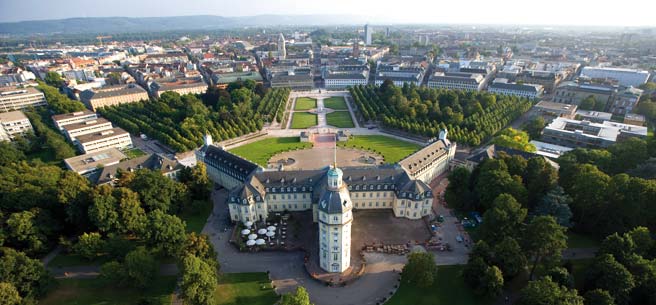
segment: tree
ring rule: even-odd
[[[585,293],[584,297],[585,301],[585,305],[614,305],[615,301],[608,291],[600,289],[595,289],[589,291]]]
[[[182,261],[182,274],[180,282],[181,295],[187,304],[197,305],[212,304],[214,303],[214,291],[217,285],[217,280],[216,269],[213,268],[203,260],[194,256],[185,256]]]
[[[546,123],[543,117],[541,116],[537,116],[527,122],[522,128],[522,129],[528,133],[530,139],[533,140],[539,139],[541,136],[542,130],[546,127]]]
[[[490,297],[498,297],[503,291],[504,280],[502,272],[497,266],[488,266],[485,271],[482,275],[481,282],[478,293]]]
[[[527,190],[528,190],[528,199],[531,207],[535,206],[545,193],[553,188],[557,184],[558,174],[557,170],[546,161],[544,157],[532,157],[527,162],[524,178]]]
[[[22,297],[34,299],[43,294],[52,283],[52,279],[42,264],[39,260],[29,258],[24,253],[16,251],[10,248],[1,248],[2,255],[0,255],[0,282],[5,282],[13,285]]]
[[[552,216],[537,216],[530,221],[526,229],[523,240],[524,248],[528,255],[533,258],[533,264],[529,278],[532,278],[536,268],[545,258],[558,258],[567,245],[565,231],[564,227],[560,226]]]
[[[520,150],[530,152],[535,152],[536,150],[535,146],[529,142],[529,136],[525,131],[518,130],[511,128],[507,128],[500,132],[499,135],[492,140],[493,144],[501,146]]]
[[[617,304],[623,305],[628,303],[630,299],[630,294],[635,285],[635,281],[632,275],[625,267],[615,260],[613,256],[609,254],[601,254],[596,257],[594,263],[588,270],[586,277],[586,288],[591,289],[598,288],[608,291],[615,300]]]
[[[500,241],[506,236],[515,237],[519,234],[518,229],[525,219],[528,211],[522,207],[510,194],[501,194],[494,200],[493,207],[483,214],[483,222],[480,229],[482,235],[482,239],[490,244],[494,244]]]
[[[176,216],[166,214],[160,210],[155,210],[150,213],[146,239],[151,245],[160,249],[167,255],[176,256],[180,248],[185,239],[185,223]]]
[[[627,262],[628,258],[632,255],[635,249],[635,245],[632,239],[628,236],[621,236],[617,233],[607,236],[601,244],[599,249],[598,254],[609,254],[613,256],[617,261],[623,264]]]
[[[558,224],[564,227],[572,227],[571,220],[573,215],[569,206],[572,200],[559,185],[545,194],[534,209],[534,214],[538,216],[551,216],[555,218]]]
[[[78,228],[83,229],[89,227],[88,210],[91,203],[90,196],[92,189],[88,179],[72,171],[64,171],[60,179],[57,184],[57,197],[59,204],[63,206],[66,212],[66,221],[77,226]]]
[[[203,234],[199,234],[192,232],[187,235],[180,252],[180,257],[191,256],[195,256],[206,261],[209,265],[218,270],[217,254],[213,246],[209,241],[208,236]]]
[[[584,110],[594,110],[596,107],[596,98],[592,95],[589,96],[582,100],[579,106],[579,109]]]
[[[0,282],[0,305],[18,305],[22,303],[22,299],[15,287],[10,283],[4,282]]]
[[[470,190],[470,183],[471,173],[466,167],[458,167],[449,174],[448,179],[449,183],[445,191],[445,199],[449,207],[459,210],[468,210],[472,208],[472,200],[473,202],[472,194]]]
[[[101,266],[100,271],[100,277],[108,282],[113,283],[118,286],[124,286],[127,278],[125,270],[122,264],[116,261],[112,261],[106,263]]]
[[[180,182],[184,183],[187,187],[193,199],[200,200],[206,200],[209,196],[211,185],[204,163],[199,162],[193,167],[186,167],[181,170],[179,178]]]
[[[634,252],[638,255],[645,257],[652,254],[656,245],[656,242],[651,236],[649,229],[645,227],[637,227],[626,233],[627,236],[631,238],[635,247]]]
[[[58,72],[50,71],[49,70],[44,78],[44,80],[47,84],[56,88],[59,88],[63,86],[64,82],[64,81],[61,76]]]
[[[141,234],[146,230],[147,220],[146,214],[140,203],[138,194],[127,188],[116,188],[113,195],[118,201],[118,208],[117,212],[120,219],[119,232],[124,233],[134,233],[138,235]]]
[[[612,174],[620,173],[635,168],[639,164],[645,162],[649,157],[647,142],[642,139],[632,137],[630,138],[610,146],[608,149],[612,156],[610,165],[608,171]]]
[[[29,253],[37,253],[44,250],[47,242],[47,236],[42,232],[43,224],[39,224],[38,221],[37,214],[31,211],[24,211],[22,212],[12,213],[6,221],[9,240],[11,242],[18,246],[19,245]]]
[[[89,209],[88,215],[92,223],[96,225],[101,232],[109,232],[113,231],[119,227],[119,215],[116,208],[117,204],[117,201],[113,194],[113,188],[108,185],[101,185],[92,190],[92,203]]]
[[[410,283],[419,287],[429,287],[433,284],[437,271],[437,267],[432,253],[422,252],[413,252],[408,255],[408,262],[403,269],[402,278],[408,283]]]
[[[583,298],[579,296],[576,290],[567,288],[559,285],[551,280],[551,278],[547,276],[538,280],[530,281],[526,287],[521,290],[519,301],[516,303],[519,305],[583,305]]]
[[[138,193],[141,200],[147,209],[147,211],[150,211],[158,209],[164,212],[171,210],[175,211],[175,207],[172,207],[172,203],[178,203],[175,201],[181,197],[181,189],[176,185],[178,183],[164,176],[159,172],[146,169],[142,169],[137,171],[133,178],[128,184],[129,188]]]
[[[513,238],[507,235],[501,242],[495,245],[494,250],[494,260],[496,264],[502,271],[505,277],[513,277],[526,268],[527,264],[527,260],[518,242]]]
[[[18,162],[26,159],[25,154],[15,146],[11,143],[7,141],[0,141],[0,166],[6,166],[12,163]]]
[[[288,293],[281,296],[280,305],[312,305],[309,298],[309,295],[304,287],[299,286],[294,293]]]
[[[91,233],[84,233],[78,237],[78,241],[73,247],[73,251],[77,254],[89,260],[93,259],[100,253],[104,250],[105,243],[102,239],[101,235],[95,231]]]
[[[142,287],[146,287],[151,284],[158,271],[159,267],[158,263],[148,250],[143,247],[138,247],[137,249],[127,254],[125,258],[124,265],[125,274],[130,285],[131,286]]]

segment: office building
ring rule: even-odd
[[[70,124],[64,127],[67,138],[72,142],[74,142],[78,136],[96,133],[111,129],[113,128],[112,123],[104,118],[97,118],[99,119],[89,120],[80,123]]]
[[[131,148],[133,147],[132,141],[129,133],[121,128],[114,128],[106,130],[98,132],[77,136],[76,143],[80,149],[84,154],[95,152],[109,148],[116,148],[121,150]]]
[[[372,44],[372,41],[373,29],[370,25],[366,24],[364,27],[365,45],[368,46]]]
[[[32,87],[21,88],[9,87],[0,87],[0,112],[4,112],[24,109],[30,107],[34,107],[43,106],[47,104],[44,94],[40,91]]]
[[[286,59],[287,55],[286,44],[285,39],[282,33],[281,32],[278,38],[278,58],[279,60],[283,60]]]
[[[577,148],[575,147],[588,148],[604,148],[630,137],[647,137],[647,128],[645,127],[607,121],[600,123],[593,123],[589,121],[584,121],[561,118],[555,118],[543,131],[541,141],[563,146]]]
[[[515,96],[532,99],[535,99],[541,97],[544,90],[542,85],[534,84],[526,84],[508,83],[506,79],[501,79],[497,78],[493,83],[488,86],[488,91],[492,93],[499,94]]]
[[[52,119],[55,125],[60,131],[64,132],[64,127],[71,124],[75,124],[82,123],[89,120],[94,120],[98,118],[97,114],[89,110],[85,110],[83,111],[75,112],[63,114],[53,115]]]
[[[482,74],[477,73],[455,72],[435,72],[429,78],[427,87],[434,88],[469,91],[480,91],[485,88],[486,83]]]
[[[135,84],[130,84],[128,85],[122,85],[106,87],[101,89],[94,89],[86,90],[80,93],[80,100],[89,108],[94,111],[102,107],[118,105],[126,103],[131,103],[141,101],[147,101],[149,98],[147,91]]]
[[[20,136],[33,131],[32,125],[27,117],[23,112],[19,111],[11,111],[9,112],[4,112],[0,113],[0,141],[9,141],[13,140],[16,136]]]
[[[122,160],[127,159],[127,156],[117,149],[115,148],[110,148],[102,150],[65,159],[64,162],[66,168],[79,174],[87,177],[91,175],[95,172],[101,171],[105,167],[117,164]]]

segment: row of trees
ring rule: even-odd
[[[221,105],[216,111],[211,107],[206,106],[199,98],[193,95],[187,95],[181,96],[174,92],[164,92],[157,101],[134,103],[102,108],[99,112],[113,122],[132,133],[142,133],[159,140],[177,151],[187,151],[202,145],[204,135],[208,133],[218,141],[229,139],[260,130],[265,120],[280,116],[282,104],[286,101],[289,94],[289,89],[270,89],[262,99],[247,87],[232,90],[230,94],[229,105]],[[202,99],[207,99],[208,92]]]
[[[473,145],[478,145],[530,108],[532,104],[529,100],[515,97],[478,92],[473,92],[439,89],[434,89],[405,84],[402,88],[395,86],[391,81],[387,80],[380,86],[356,86],[349,89],[356,105],[364,120],[375,120],[381,122],[386,126],[430,137],[438,136],[440,129],[447,128],[453,140]]]
[[[52,80],[60,74],[53,72],[49,72],[46,78],[46,83],[38,81],[39,85],[37,88],[44,93],[44,95],[51,109],[58,114],[74,112],[86,110],[86,107],[81,102],[69,99],[67,96],[60,93],[59,89],[63,83],[60,76],[58,80]],[[55,76],[51,75],[54,73]],[[50,75],[51,79],[48,78]]]

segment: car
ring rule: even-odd
[[[462,243],[464,239],[463,238],[461,235],[457,235],[456,237],[456,241],[460,243]]]
[[[439,221],[437,222],[444,222],[445,220],[445,219],[443,215],[439,215],[437,220]]]

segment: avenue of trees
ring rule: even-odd
[[[393,128],[428,137],[438,136],[441,129],[447,128],[449,132],[449,137],[455,141],[475,146],[480,144],[500,130],[510,122],[528,110],[532,104],[530,100],[502,95],[496,95],[483,92],[470,92],[454,90],[434,89],[406,84],[402,87],[396,87],[391,81],[387,80],[380,86],[356,86],[349,89],[356,105],[363,119],[367,121],[373,120],[381,122],[386,127]]]
[[[135,134],[143,133],[162,142],[177,151],[188,151],[202,145],[204,135],[210,133],[215,141],[220,141],[236,137],[260,130],[265,122],[281,121],[283,108],[289,94],[290,89],[271,89],[267,90],[251,81],[232,83],[225,90],[212,87],[204,94],[199,97],[191,94],[181,96],[174,92],[165,92],[156,101],[146,101],[101,108],[99,112],[114,123],[128,131]]]

